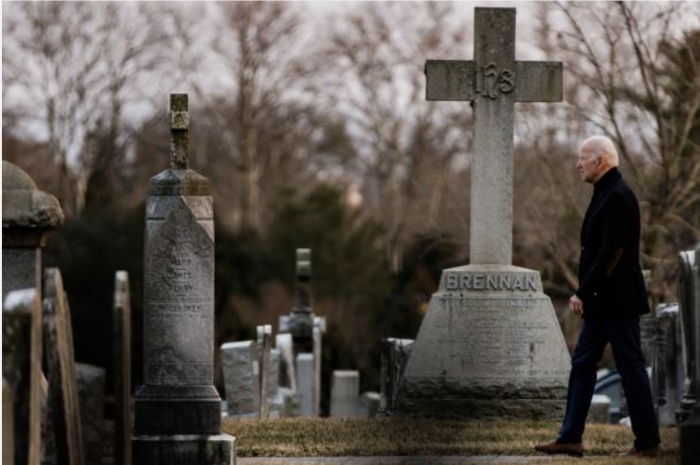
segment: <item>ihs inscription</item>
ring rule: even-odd
[[[516,77],[514,71],[510,69],[499,70],[496,63],[492,62],[484,66],[478,67],[476,74],[476,84],[475,89],[476,93],[483,95],[491,99],[496,99],[502,94],[510,93],[514,90]]]

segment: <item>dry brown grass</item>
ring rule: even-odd
[[[455,455],[537,455],[533,450],[533,445],[553,440],[560,424],[551,422],[468,422],[425,420],[391,419],[286,419],[259,421],[251,420],[239,421],[225,420],[222,426],[223,432],[237,436],[237,455],[241,457],[323,457],[346,456]],[[549,465],[590,464],[609,465],[640,464],[638,460],[630,460],[614,456],[628,450],[634,441],[631,429],[622,426],[589,424],[584,438],[587,454],[600,457],[546,461]],[[661,458],[641,462],[645,464],[664,465],[676,462],[678,444],[677,429],[663,428],[662,441],[665,453]]]

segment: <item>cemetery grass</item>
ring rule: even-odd
[[[362,419],[298,419],[288,418],[273,420],[223,420],[222,427],[224,432],[237,437],[237,457],[298,457],[430,455],[435,456],[514,455],[546,457],[533,451],[534,445],[555,439],[559,426],[557,422],[481,422],[400,419],[394,418]],[[630,428],[616,425],[588,424],[585,436],[585,445],[589,458],[547,460],[549,464],[574,464],[593,463],[602,465],[623,463],[617,455],[626,452],[633,443],[633,435]],[[678,437],[676,428],[661,428],[663,455],[657,459],[644,461],[645,464],[669,464],[677,462]]]

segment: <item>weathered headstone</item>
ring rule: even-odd
[[[380,393],[374,392],[364,392],[360,397],[359,401],[361,410],[361,416],[370,418],[378,416],[381,401],[381,397]]]
[[[280,364],[281,352],[277,349],[271,349],[270,352],[269,375],[268,394],[268,398],[272,399],[276,398],[279,392],[279,384]]]
[[[657,343],[655,347],[654,380],[655,393],[659,424],[663,426],[673,426],[677,424],[676,414],[680,406],[684,378],[683,365],[681,359],[682,351],[680,326],[678,320],[679,309],[677,304],[663,304],[658,306],[656,313],[657,321]]]
[[[84,450],[84,464],[98,464],[102,463],[104,431],[105,382],[106,374],[103,368],[85,364],[76,364],[76,382],[80,408],[80,417],[82,437],[82,442]]]
[[[314,416],[314,356],[312,353],[299,353],[296,358],[296,366],[298,378],[297,385],[299,390],[300,404],[300,415],[303,417],[310,417]]]
[[[221,356],[228,415],[239,417],[258,417],[260,413],[260,370],[258,349],[256,341],[242,341],[226,343],[221,346]]]
[[[267,393],[267,396],[269,400],[270,412],[270,418],[279,418],[283,404],[283,400],[280,394],[279,384],[280,352],[278,349],[270,349],[270,362],[268,370],[269,374],[269,381]]]
[[[698,457],[700,457],[700,432],[700,404],[697,400],[698,391],[695,391],[696,401],[690,414],[689,418],[680,424],[679,430],[680,448],[679,446],[680,465],[690,465],[696,463]],[[694,372],[689,373],[695,382],[696,390],[700,384],[700,264],[698,258],[700,255],[700,243],[699,242],[695,250],[694,281],[693,305],[694,315],[691,328],[689,332],[692,333],[693,344],[692,352],[687,355],[694,360]]]
[[[587,418],[587,422],[594,423],[610,423],[610,417],[611,399],[605,395],[595,394],[592,399],[591,404]]]
[[[640,317],[640,336],[643,356],[647,367],[651,367],[655,356],[654,352],[656,343],[657,327],[656,310],[652,304],[651,299],[652,284],[651,275],[651,270],[643,270],[643,275],[648,296],[650,307],[652,311]]]
[[[685,375],[683,385],[683,395],[677,416],[678,423],[684,422],[689,416],[698,398],[698,388],[694,374],[696,370],[694,327],[696,318],[695,309],[695,277],[696,259],[695,250],[682,251],[679,256],[678,289],[678,298],[680,322],[682,335],[683,363]]]
[[[381,360],[380,381],[380,414],[385,415],[391,414],[395,406],[399,389],[399,385],[403,377],[406,365],[412,349],[414,341],[407,339],[386,338],[381,340],[381,352],[380,356]]]
[[[15,464],[14,453],[14,394],[9,384],[3,379],[2,404],[2,463],[10,465]]]
[[[316,417],[320,415],[321,392],[322,384],[322,340],[323,330],[321,326],[315,324],[313,330],[313,359],[314,363],[313,372],[313,391],[312,412],[312,416]]]
[[[2,340],[3,378],[14,395],[14,456],[16,465],[39,465],[42,459],[41,454],[42,398],[41,394],[42,326],[42,312],[38,292],[34,289],[10,291],[5,297],[3,304],[2,329],[3,331]]]
[[[2,262],[2,292],[3,298],[13,290],[35,288],[41,300],[42,268],[41,250],[45,244],[48,232],[61,226],[65,217],[56,198],[39,190],[33,180],[22,170],[14,164],[2,161],[2,241],[3,245]]]
[[[189,168],[189,116],[187,94],[170,94],[171,167],[152,179],[146,209],[143,336],[144,342],[144,384],[135,391],[135,422],[132,443],[133,462],[137,465],[232,464],[234,459],[234,437],[221,434],[220,396],[213,384],[214,368],[214,234],[213,201],[208,180]]]
[[[295,394],[298,390],[294,353],[294,346],[291,334],[287,333],[277,334],[275,340],[275,347],[281,352],[281,365],[280,386],[290,388]]]
[[[269,418],[269,387],[270,379],[269,381],[270,356],[272,337],[272,329],[271,325],[257,326],[257,344],[259,352],[259,365],[260,387],[261,391],[260,398],[260,418]]]
[[[72,465],[86,463],[82,432],[80,409],[76,379],[76,374],[71,317],[60,271],[56,268],[47,268],[44,273],[43,330],[44,336],[44,362],[49,389],[48,396],[49,409],[55,442],[57,463]]]
[[[562,65],[558,62],[515,62],[515,10],[504,8],[475,8],[474,61],[427,61],[427,100],[472,100],[474,110],[474,155],[472,159],[470,265],[443,271],[438,292],[433,296],[410,355],[396,409],[406,415],[463,418],[561,418],[564,412],[570,357],[550,299],[543,292],[539,272],[512,266],[513,126],[514,102],[562,101]]]
[[[331,417],[356,417],[360,415],[359,397],[360,393],[359,391],[360,387],[359,372],[352,370],[334,370],[332,378],[330,414]]]
[[[113,330],[112,335],[113,347],[112,351],[113,359],[115,410],[114,419],[114,455],[115,465],[131,465],[131,336],[131,314],[129,282],[129,277],[127,271],[117,271],[115,277],[115,284],[113,302]]]

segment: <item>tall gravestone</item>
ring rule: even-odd
[[[455,100],[472,101],[474,110],[474,152],[471,167],[470,265],[443,270],[438,292],[433,296],[410,355],[396,409],[405,415],[463,418],[561,418],[564,410],[570,359],[550,298],[543,293],[539,272],[512,266],[513,126],[514,102],[556,102],[562,100],[562,65],[558,62],[521,62],[515,60],[515,9],[475,8],[474,61],[427,61],[427,100]]]
[[[41,435],[42,417],[41,369],[42,353],[42,316],[40,299],[36,289],[13,290],[4,297],[2,323],[2,345],[3,377],[14,397],[13,414],[14,465],[39,465],[42,460],[42,439]]]
[[[220,398],[213,384],[214,348],[214,232],[213,203],[208,180],[189,168],[189,116],[187,94],[171,94],[170,99],[171,167],[152,179],[146,208],[143,339],[144,343],[143,385],[135,391],[135,422],[132,443],[133,462],[137,465],[155,465],[232,464],[234,459],[234,437],[220,434]]]
[[[699,392],[695,391],[696,399],[689,416],[684,422],[680,424],[679,431],[680,446],[679,451],[681,465],[688,465],[695,464],[700,456],[700,415],[700,402],[697,398]],[[690,350],[688,357],[694,361],[694,371],[688,374],[694,381],[697,390],[700,385],[700,264],[698,258],[700,255],[700,242],[695,250],[695,264],[693,268],[694,273],[693,284],[694,289],[692,306],[694,317],[692,321],[692,325],[689,331],[690,335],[693,340],[693,346]]]
[[[112,336],[113,346],[112,352],[113,356],[114,390],[115,407],[114,420],[114,451],[115,465],[131,465],[131,324],[131,315],[129,277],[127,271],[117,271],[115,277],[112,320],[113,324]]]

